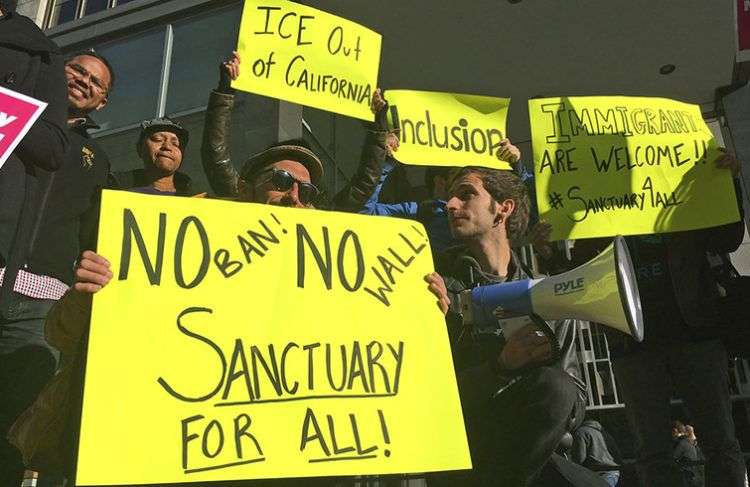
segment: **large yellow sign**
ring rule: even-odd
[[[509,163],[500,159],[498,155],[501,151],[501,142],[506,136],[506,120],[510,99],[484,96],[409,90],[388,90],[385,95],[390,105],[396,107],[398,122],[391,117],[391,125],[401,129],[400,146],[395,156],[400,162],[417,165],[462,166],[474,165],[502,169],[510,169]]]
[[[103,196],[98,252],[112,261],[113,281],[95,296],[88,350],[77,480],[79,485],[125,485],[243,479],[436,471],[471,467],[444,318],[422,277],[433,270],[429,244],[422,225],[404,220],[212,200],[150,196],[108,191]]]
[[[530,100],[529,104],[537,195],[540,217],[553,225],[552,240],[669,232],[704,228],[737,221],[739,217],[730,171],[714,167],[714,162],[720,154],[713,136],[703,119],[698,106],[660,98],[626,97],[572,97]]]
[[[374,116],[370,110],[371,97],[376,87],[380,60],[381,38],[379,34],[353,22],[301,4],[283,0],[245,0],[237,47],[243,61],[241,75],[233,84],[234,88],[367,120],[373,120]]]

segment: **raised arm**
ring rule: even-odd
[[[234,91],[231,87],[231,81],[236,79],[239,75],[241,60],[237,52],[233,52],[233,56],[227,61],[221,64],[219,69],[220,75],[219,85],[210,94],[204,124],[203,138],[201,148],[201,158],[204,171],[211,187],[217,196],[228,197],[235,197],[238,193],[238,186],[239,174],[231,162],[229,147],[229,136],[231,125],[231,118],[234,105]]]
[[[363,210],[365,202],[369,200],[380,180],[383,163],[388,152],[387,140],[388,136],[387,115],[387,104],[383,98],[380,89],[377,89],[373,95],[371,108],[375,114],[375,121],[368,128],[363,147],[359,165],[349,184],[334,197],[334,207],[339,210],[359,212]]]

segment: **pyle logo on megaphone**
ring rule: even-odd
[[[557,282],[554,286],[554,294],[558,296],[570,294],[582,291],[584,290],[584,277],[579,277],[579,278],[566,281]]]
[[[618,235],[613,243],[590,261],[574,269],[559,275],[536,279],[532,278],[473,287],[461,292],[459,299],[464,324],[482,325],[497,323],[496,309],[500,308],[505,316],[512,315],[519,316],[535,314],[546,320],[575,319],[600,323],[628,334],[638,341],[643,340],[643,317],[635,273],[625,239]]]

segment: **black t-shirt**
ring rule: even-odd
[[[673,342],[675,338],[686,334],[687,329],[676,298],[668,263],[666,243],[662,235],[643,235],[628,238],[628,244],[635,270],[644,317],[644,343],[651,344],[656,343]]]

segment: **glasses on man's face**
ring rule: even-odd
[[[314,203],[320,194],[319,189],[314,185],[310,183],[300,181],[287,171],[282,169],[273,169],[272,176],[264,182],[270,182],[277,191],[285,192],[290,190],[295,182],[298,186],[298,194],[299,200],[303,205],[308,206]]]
[[[106,95],[108,91],[103,82],[97,77],[88,71],[86,68],[79,64],[75,63],[69,63],[65,66],[68,68],[79,76],[83,78],[88,78],[90,82],[99,93],[103,95]]]

